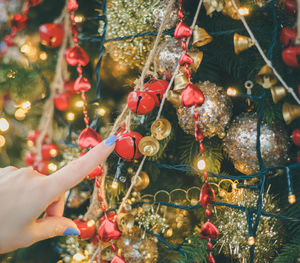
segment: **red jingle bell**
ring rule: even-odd
[[[284,7],[287,13],[291,16],[295,16],[295,15],[297,11],[297,4],[296,0],[285,0],[284,3]]]
[[[297,31],[296,29],[288,28],[283,28],[281,32],[280,38],[280,42],[286,47],[294,44],[297,35]]]
[[[39,137],[40,133],[40,132],[36,130],[33,130],[29,131],[27,136],[28,140],[32,142],[32,144],[35,144],[38,137]]]
[[[77,93],[85,92],[89,90],[90,90],[91,86],[91,85],[87,78],[80,76],[76,79],[76,80],[74,84],[74,91]]]
[[[294,68],[298,68],[300,65],[300,46],[290,46],[282,51],[282,58],[284,62],[286,65]]]
[[[80,65],[85,66],[89,63],[89,58],[86,52],[79,46],[73,46],[75,47],[68,48],[65,52],[65,59],[68,64],[72,66],[76,66],[80,64]]]
[[[13,29],[13,31],[17,32],[22,30],[27,26],[28,22],[28,17],[25,15],[18,13],[14,15],[11,22],[11,25]]]
[[[217,239],[219,235],[219,231],[216,226],[209,221],[208,221],[202,225],[200,232],[200,237],[204,239]]]
[[[71,97],[69,93],[65,92],[55,95],[54,100],[54,104],[57,109],[61,111],[65,111],[70,109],[72,105],[71,104]]]
[[[31,152],[26,152],[25,155],[25,161],[28,166],[30,166],[34,164],[35,160],[35,155],[36,157],[35,153]]]
[[[183,53],[180,58],[179,61],[180,66],[190,65],[194,63],[194,59],[187,54],[188,53]]]
[[[139,141],[144,137],[138,133],[134,132],[129,132],[127,133],[123,133],[118,136],[117,137],[115,149],[116,154],[121,158],[126,161],[132,161],[141,157],[143,155],[139,152],[138,145]]]
[[[68,12],[73,12],[77,10],[79,5],[78,4],[76,0],[69,0],[67,4],[67,5]]]
[[[179,22],[181,23],[178,23],[175,29],[174,34],[174,38],[178,40],[188,38],[192,35],[192,31],[189,26],[188,26],[183,22]]]
[[[73,221],[77,226],[80,231],[80,238],[84,240],[86,239],[90,239],[94,237],[96,230],[96,225],[94,221],[95,220],[91,220],[85,221],[81,219],[74,219]]]
[[[64,35],[64,25],[62,24],[50,23],[48,24],[44,24],[39,27],[39,31],[41,42],[44,45],[51,48],[55,48],[60,46],[62,42]]]
[[[113,239],[118,239],[121,235],[122,234],[119,230],[116,222],[113,221],[108,218],[105,217],[100,226],[98,230],[98,234],[101,241],[104,242],[108,242]]]
[[[165,80],[158,80],[154,79],[156,80],[151,80],[144,85],[144,90],[149,94],[153,96],[155,101],[155,106],[159,107],[159,106],[164,94],[168,88],[169,82]]]
[[[141,91],[133,91],[129,93],[127,97],[127,104],[129,109],[133,112],[137,114],[142,114],[140,115],[146,114],[152,111],[155,105],[155,101],[153,97],[149,94],[147,92]]]
[[[111,262],[112,263],[128,263],[125,261],[126,260],[122,258],[116,255],[115,255]]]
[[[88,127],[84,129],[79,136],[78,141],[78,146],[83,149],[88,149],[86,148],[94,147],[101,142],[101,138],[100,135],[93,129]]]
[[[54,158],[58,155],[59,151],[57,146],[53,144],[43,144],[41,150],[41,152],[43,160],[51,160],[49,159]]]
[[[197,86],[192,83],[189,83],[184,89],[182,92],[181,99],[181,104],[185,107],[197,106],[201,106],[204,102],[204,96],[202,92]]]
[[[74,87],[75,81],[68,81],[64,83],[64,91],[68,93],[69,93],[70,96],[72,96],[77,93],[75,92]]]
[[[49,174],[49,170],[48,165],[49,167],[49,161],[45,160],[42,160],[34,162],[33,167],[34,169],[42,174],[47,175]]]
[[[297,129],[293,131],[292,134],[292,139],[295,145],[299,147],[300,147],[300,129]]]
[[[202,207],[205,208],[214,204],[215,200],[215,193],[213,189],[210,184],[206,182],[206,183],[203,184],[200,195],[200,202]]]

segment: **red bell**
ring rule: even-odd
[[[75,81],[68,81],[64,83],[64,91],[70,94],[70,96],[72,96],[77,93],[75,92],[74,87]]]
[[[117,155],[126,161],[132,161],[141,157],[143,155],[139,152],[138,145],[139,141],[144,137],[138,133],[134,132],[129,132],[127,133],[123,133],[118,136],[116,142],[115,151]]]
[[[116,255],[115,255],[111,262],[112,263],[128,263],[125,261],[126,260],[122,258]]]
[[[142,114],[140,115],[146,114],[152,111],[155,105],[155,101],[153,97],[149,94],[147,92],[141,91],[133,91],[128,94],[127,101],[128,108],[133,112],[137,114]]]
[[[53,144],[43,144],[41,150],[41,152],[43,160],[51,160],[49,159],[54,158],[58,155],[59,151],[57,146]]]
[[[11,22],[11,25],[13,29],[13,31],[17,32],[23,30],[28,24],[28,17],[25,15],[18,13],[14,15]]]
[[[117,224],[117,222],[115,222],[109,219],[104,217],[104,220],[102,221],[98,230],[98,234],[101,241],[104,242],[108,242],[113,239],[118,239],[121,235],[122,234],[119,230]]]
[[[295,16],[295,15],[297,11],[297,4],[296,0],[285,0],[284,3],[284,7],[287,13],[291,16]]]
[[[25,161],[28,166],[34,165],[33,164],[35,161],[35,155],[36,157],[35,153],[31,152],[26,152],[25,155]]]
[[[280,42],[286,47],[292,45],[294,45],[297,34],[297,30],[296,29],[288,28],[283,28],[281,32],[280,38]]]
[[[84,129],[79,136],[78,141],[78,146],[83,149],[88,149],[86,148],[94,147],[101,142],[101,138],[100,135],[93,129],[88,127]]]
[[[292,134],[292,139],[295,145],[299,147],[300,147],[300,129],[297,129],[293,131]]]
[[[45,160],[42,160],[34,162],[33,167],[34,169],[42,174],[47,175],[49,174],[49,170],[48,165],[49,165],[49,161]]]
[[[51,48],[55,48],[60,46],[62,42],[64,35],[64,25],[62,24],[50,23],[48,24],[44,24],[39,27],[39,31],[41,42],[44,45]]]
[[[79,46],[73,46],[75,47],[68,48],[65,52],[65,58],[67,63],[72,66],[76,66],[80,64],[80,65],[85,66],[89,63],[89,58],[86,52]]]
[[[67,4],[68,13],[69,12],[73,12],[77,10],[78,8],[78,4],[76,0],[69,0]]]
[[[200,202],[202,207],[205,208],[212,205],[215,201],[215,194],[213,189],[210,185],[210,184],[206,182],[206,183],[203,184],[200,195]]]
[[[40,133],[38,130],[32,130],[30,131],[29,131],[27,136],[28,140],[32,142],[34,144],[35,144],[38,137],[39,137]]]
[[[200,233],[200,237],[204,239],[217,239],[219,235],[219,231],[216,226],[209,221],[207,221],[201,228]]]
[[[193,83],[189,83],[184,89],[182,92],[181,99],[181,104],[185,107],[197,106],[201,106],[204,102],[204,96],[200,89],[195,85]]]
[[[155,101],[155,106],[159,107],[159,106],[164,94],[168,87],[169,83],[168,81],[164,80],[158,80],[154,79],[147,82],[144,86],[144,90],[149,94],[153,96]]]
[[[54,104],[57,109],[61,111],[65,111],[71,108],[71,98],[69,93],[65,92],[63,93],[62,93],[55,95],[54,100]]]
[[[188,53],[183,53],[180,58],[179,61],[180,66],[190,65],[194,63],[194,59],[187,54]]]
[[[290,46],[282,51],[282,58],[284,62],[286,65],[294,68],[298,68],[300,65],[300,46]]]
[[[76,79],[76,80],[74,84],[74,91],[77,93],[85,92],[89,90],[90,90],[91,86],[91,85],[87,78],[80,76]]]
[[[90,239],[95,235],[96,229],[96,225],[94,221],[95,220],[84,221],[81,219],[74,219],[73,221],[77,226],[80,231],[80,238],[84,240],[86,239]]]
[[[183,22],[179,22],[176,27],[174,33],[174,38],[178,40],[186,38],[188,38],[192,35],[192,31],[189,26],[188,26],[184,23]]]

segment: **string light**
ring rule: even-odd
[[[91,226],[95,225],[95,221],[93,220],[89,220],[87,223],[88,228],[89,227],[93,227]]]
[[[3,147],[5,145],[6,141],[4,136],[0,135],[0,147]]]
[[[72,112],[68,112],[66,115],[66,119],[70,121],[73,121],[75,118],[75,114]]]
[[[103,108],[99,108],[96,110],[99,116],[104,116],[106,112],[107,111]]]
[[[26,111],[22,108],[20,108],[16,110],[14,115],[17,120],[24,120],[26,116],[26,112],[28,111]]]
[[[77,261],[75,262],[80,262],[85,259],[85,256],[82,254],[78,252],[79,253],[74,254],[73,256],[73,260]]]
[[[240,15],[245,16],[249,15],[249,9],[245,7],[240,7],[242,8],[238,8],[240,9],[238,10]]]
[[[197,163],[197,168],[200,170],[204,170],[206,166],[205,160],[203,159],[199,159]]]
[[[79,100],[75,102],[75,106],[79,108],[84,106],[84,102],[81,100]]]
[[[253,236],[250,236],[248,239],[248,244],[249,246],[253,246],[255,244],[255,240]]]
[[[34,142],[30,140],[27,141],[27,146],[29,147],[33,147],[34,146]]]
[[[9,125],[8,121],[4,118],[0,118],[0,131],[4,132],[8,130],[9,129]]]
[[[82,15],[77,15],[74,17],[74,21],[77,23],[82,23],[84,20],[84,16]]]
[[[41,60],[45,60],[49,57],[48,56],[46,52],[41,52],[39,56],[39,57]]]
[[[229,87],[227,90],[227,94],[228,96],[232,96],[233,97],[237,95],[237,90],[235,88]]]
[[[26,101],[21,104],[21,108],[28,111],[31,107],[31,102],[30,101]]]
[[[54,158],[55,157],[58,155],[58,151],[55,149],[51,149],[49,152],[50,156]]]
[[[57,169],[57,165],[53,163],[49,163],[48,165],[48,169],[52,172],[55,172]]]
[[[296,196],[293,194],[292,194],[288,196],[288,200],[290,204],[294,204],[296,201]]]
[[[113,182],[111,186],[113,189],[117,189],[118,185],[118,182],[114,181]]]

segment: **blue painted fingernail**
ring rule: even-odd
[[[105,145],[109,146],[113,145],[116,141],[117,137],[116,135],[112,135],[106,139],[104,143]]]
[[[69,236],[73,235],[74,236],[78,236],[80,235],[80,231],[77,229],[72,227],[68,227],[64,232],[64,235],[68,235]]]

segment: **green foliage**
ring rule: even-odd
[[[298,262],[297,259],[299,258],[300,254],[300,235],[296,236],[286,245],[285,245],[281,251],[281,253],[276,258],[274,261],[274,263],[293,263]]]

